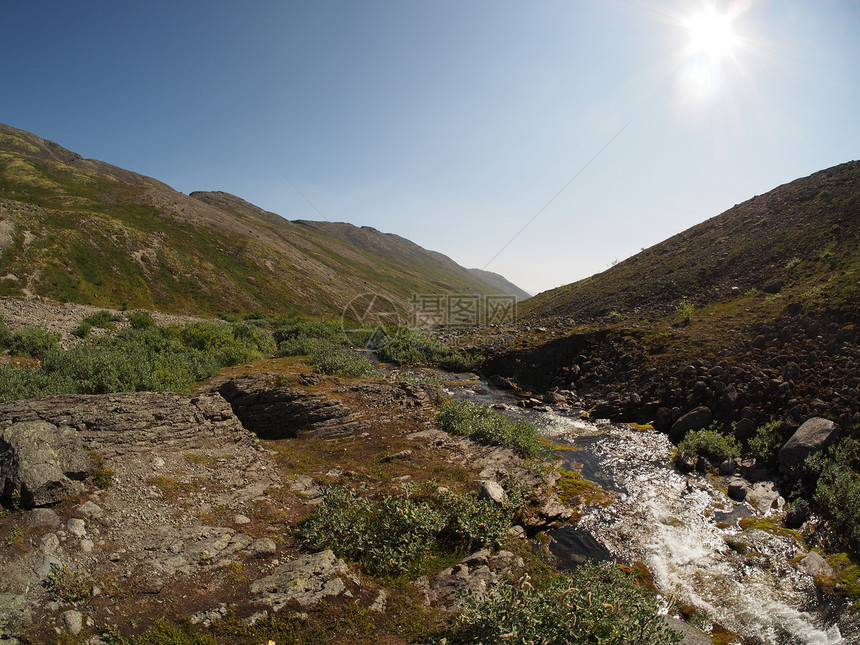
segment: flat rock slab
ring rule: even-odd
[[[350,572],[346,564],[337,558],[330,549],[321,552],[303,556],[282,565],[272,574],[256,581],[252,584],[250,590],[252,594],[259,594],[259,601],[272,606],[276,612],[290,601],[296,601],[304,608],[315,604],[327,597],[341,595],[352,597],[343,579],[358,585],[358,580]]]

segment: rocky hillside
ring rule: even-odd
[[[344,223],[289,221],[234,196],[218,192],[197,192],[185,195],[156,180],[95,160],[90,160],[32,134],[0,124],[0,296],[45,296],[57,300],[104,306],[126,305],[176,313],[246,312],[256,310],[337,316],[348,302],[363,293],[377,292],[405,305],[413,293],[509,294],[524,298],[527,294],[499,276],[465,269],[446,256],[426,250],[398,236]]]
[[[576,392],[597,416],[628,420],[654,421],[667,430],[679,417],[697,407],[708,408],[710,417],[739,428],[740,437],[773,418],[786,421],[785,436],[811,415],[825,415],[847,429],[860,426],[860,350],[857,343],[860,320],[860,162],[850,162],[783,185],[648,249],[597,276],[534,296],[520,307],[521,327],[509,330],[506,351],[497,352],[486,371],[516,378],[522,387],[536,391],[558,389]]]
[[[713,305],[737,312],[749,306],[749,297],[758,291],[777,296],[768,311],[776,315],[790,302],[797,302],[808,308],[856,309],[860,304],[860,162],[849,162],[789,183],[750,200],[639,253],[604,272],[581,281],[538,294],[520,309],[524,318],[536,320],[560,319],[568,325],[629,316],[653,321],[673,312],[683,299],[698,307]]]

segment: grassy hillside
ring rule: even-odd
[[[560,320],[572,325],[626,317],[654,321],[673,315],[682,301],[725,317],[749,318],[751,307],[759,320],[779,314],[789,303],[798,303],[805,308],[857,309],[860,274],[860,162],[849,162],[792,182],[750,200],[646,250],[593,277],[537,295],[522,306],[521,315],[530,320]],[[760,295],[770,295],[762,301]]]
[[[375,291],[406,305],[412,293],[526,294],[509,283],[465,269],[443,255],[428,251],[402,238],[342,223],[289,221],[224,192],[202,192],[185,195],[156,180],[100,162],[87,159],[32,134],[0,124],[0,296],[40,295],[63,301],[118,307],[123,305],[181,313],[245,312],[255,310],[337,316],[352,297]]]

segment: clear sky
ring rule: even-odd
[[[583,278],[745,200],[801,176],[860,157],[860,8],[859,0],[615,1],[491,0],[123,1],[11,0],[0,11],[0,122],[36,133],[76,152],[158,178],[180,191],[225,190],[290,219],[346,221],[396,233],[469,266],[497,271],[532,293]]]

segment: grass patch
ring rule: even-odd
[[[536,428],[525,420],[515,420],[489,406],[476,404],[466,401],[450,401],[442,404],[436,417],[436,422],[439,428],[451,434],[462,435],[483,443],[512,448],[523,457],[538,458],[548,458],[552,451],[550,447],[544,442]]]

